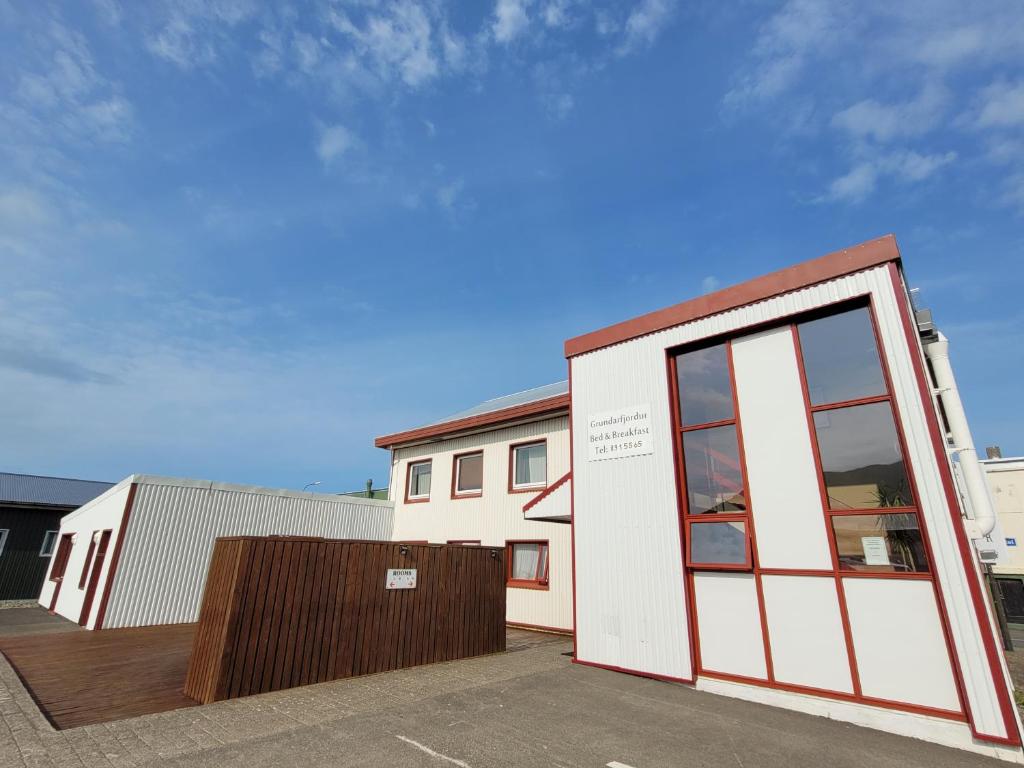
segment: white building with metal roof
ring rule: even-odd
[[[486,401],[476,406],[418,428],[376,438],[375,445],[391,450],[390,497],[395,506],[395,540],[414,542],[479,544],[506,548],[507,621],[510,625],[568,633],[572,631],[572,562],[567,490],[570,457],[568,433],[568,381],[563,381]]]

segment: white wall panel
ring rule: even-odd
[[[960,710],[955,684],[931,584],[925,581],[886,579],[848,578],[843,581],[862,691],[868,696],[954,711]]]
[[[86,627],[93,628],[107,579],[114,549],[121,534],[120,526],[130,487],[129,481],[123,481],[100,496],[64,517],[61,522],[60,535],[71,534],[75,537],[55,609],[56,613],[72,621],[79,622],[89,580],[83,588],[79,589],[79,583],[93,532],[107,530],[112,532]],[[38,602],[48,608],[56,585],[50,581],[48,573]],[[55,558],[51,558],[51,569]]]
[[[774,676],[778,682],[800,685],[845,693],[853,693],[849,662],[834,577],[762,576],[762,585],[770,642]]]
[[[820,491],[791,329],[787,326],[733,340],[732,348],[751,508],[753,514],[760,566],[766,568],[830,569],[832,563],[822,507]]]
[[[507,589],[507,621],[568,631],[572,631],[572,587],[571,528],[564,523],[530,520],[524,517],[523,506],[541,492],[510,493],[508,489],[510,445],[541,438],[547,440],[547,483],[552,484],[569,472],[569,446],[568,417],[553,418],[395,450],[391,474],[391,496],[395,504],[395,540],[425,540],[435,544],[452,540],[479,540],[483,545],[504,547],[506,540],[545,540],[549,542],[549,588],[545,590],[514,588]],[[483,450],[483,491],[480,497],[451,499],[453,455],[474,450]],[[428,458],[432,461],[431,495],[428,502],[405,504],[404,499],[408,463]],[[563,493],[564,486],[552,496]]]
[[[110,628],[196,621],[214,541],[219,536],[246,535],[298,535],[377,540],[390,540],[393,526],[393,508],[390,502],[353,497],[283,491],[209,482],[135,476],[138,485],[119,566],[116,571],[104,628]]]
[[[698,573],[693,577],[700,644],[701,666],[706,670],[766,679],[767,675],[758,599],[753,575],[740,573]]]

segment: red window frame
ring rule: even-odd
[[[541,438],[509,444],[508,484],[508,493],[533,493],[545,490],[548,486],[548,473],[547,438]],[[545,481],[541,484],[533,484],[526,486],[516,487],[514,483],[515,472],[516,452],[517,449],[540,444],[545,444]]]
[[[63,580],[70,555],[73,545],[73,534],[68,533],[61,535],[54,557],[53,564],[50,571],[49,581],[58,582]]]
[[[899,410],[892,393],[891,378],[884,352],[873,305],[869,302],[853,301],[828,308],[805,317],[795,318],[789,325],[793,339],[819,486],[829,543],[837,576],[868,576],[880,578],[930,579],[934,560],[927,542],[919,510],[920,499],[908,457],[907,446],[899,418]],[[893,423],[903,465],[913,503],[909,505],[886,507],[873,507],[834,509],[826,485],[814,414],[872,404],[888,404]],[[848,400],[816,404],[812,404],[799,326],[813,321],[858,310],[866,309],[885,389],[884,393]],[[917,524],[926,558],[926,569],[922,571],[897,571],[859,570],[846,567],[839,557],[838,542],[833,522],[834,518],[851,516],[899,514],[913,516]]]
[[[550,546],[548,540],[507,540],[506,545],[506,587],[545,590],[549,590],[550,574]],[[545,547],[547,555],[543,558],[544,572],[540,574],[540,564],[542,559],[538,557],[538,568],[534,579],[514,579],[512,575],[514,546],[521,544],[535,544]]]
[[[460,461],[465,458],[480,455],[482,465],[483,463],[484,450],[481,449],[459,453],[452,456],[451,496],[452,500],[458,499],[477,498],[483,496],[483,476],[481,476],[481,488],[477,490],[458,491],[458,480]]]
[[[750,571],[754,566],[753,528],[750,498],[734,374],[731,339],[719,339],[669,350],[669,370],[672,406],[673,430],[677,463],[685,547],[684,551],[685,565],[694,570]],[[690,514],[689,499],[683,448],[683,437],[685,433],[712,429],[731,425],[735,432],[745,506],[744,512],[735,512],[707,514]],[[688,352],[725,345],[732,406],[732,418],[683,426],[682,422],[678,383],[677,357]],[[694,562],[691,551],[692,539],[691,530],[694,525],[730,522],[744,522],[745,558],[742,563],[728,563]]]
[[[102,535],[102,531],[94,531],[90,536],[90,541],[86,556],[80,576],[78,587],[81,590],[85,588],[86,583],[96,546],[98,536]]]
[[[418,459],[408,461],[406,465],[406,475],[404,496],[404,500],[406,504],[430,502],[430,492],[425,496],[419,496],[411,497],[409,492],[411,485],[412,471],[413,467],[423,464],[427,464],[431,465],[431,493],[433,490],[433,476],[432,459]]]
[[[793,340],[804,399],[810,441],[820,487],[822,509],[832,560],[832,568],[814,569],[762,568],[758,562],[756,532],[754,528],[751,498],[747,498],[747,513],[751,515],[750,540],[765,657],[766,677],[762,679],[706,668],[701,659],[695,592],[695,574],[709,568],[685,566],[688,613],[693,629],[692,664],[697,675],[775,689],[821,696],[968,723],[975,732],[966,702],[961,675],[939,584],[932,569],[926,572],[884,572],[840,570],[824,481],[800,344],[796,331],[796,324],[864,306],[868,306],[887,394],[884,399],[889,400],[911,492],[916,505],[921,502],[907,447],[899,405],[895,399],[889,363],[880,337],[876,310],[869,293],[809,310],[781,317],[769,322],[751,324],[689,346],[694,349],[736,339],[767,330],[789,328]],[[843,581],[852,578],[891,578],[931,582],[958,694],[959,710],[946,710],[865,695],[861,687]],[[764,575],[832,577],[835,581],[853,688],[853,694],[778,681],[774,673],[762,584]],[[675,356],[686,351],[686,347],[666,348],[667,381],[674,422],[673,436],[677,467],[677,497],[681,522],[687,499],[683,470]],[[918,513],[917,518],[925,553],[930,564],[935,563],[929,534],[923,518]],[[913,344],[911,327],[904,316],[907,343]],[[741,432],[738,427],[737,434],[746,485]],[[886,511],[907,514],[906,508],[880,508]],[[733,378],[734,414],[736,409],[735,382]],[[680,536],[686,540],[685,528],[681,527]],[[879,508],[871,508],[870,513],[879,515]],[[922,398],[929,394],[922,388]],[[682,556],[686,559],[685,543]]]

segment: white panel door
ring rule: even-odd
[[[853,693],[849,662],[839,606],[835,580],[829,577],[783,576],[763,576],[762,583],[774,673],[776,681],[845,693]]]
[[[754,575],[742,573],[697,573],[694,577],[695,586],[696,620],[699,636],[701,665],[704,670],[727,673],[762,679],[767,676],[759,608]]]
[[[751,507],[755,527],[760,567],[767,568],[830,569],[832,565],[822,506],[820,490],[791,330],[789,326],[733,340],[732,351]]]
[[[863,695],[952,711],[960,711],[956,688],[931,582],[915,580],[848,578],[843,581]]]

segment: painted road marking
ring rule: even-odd
[[[633,768],[633,767],[623,763],[615,761],[613,761],[606,764],[606,768]]]
[[[450,757],[435,751],[420,743],[401,735],[396,735],[396,738],[417,748],[431,756],[448,762],[463,768],[472,768],[466,762]]]

